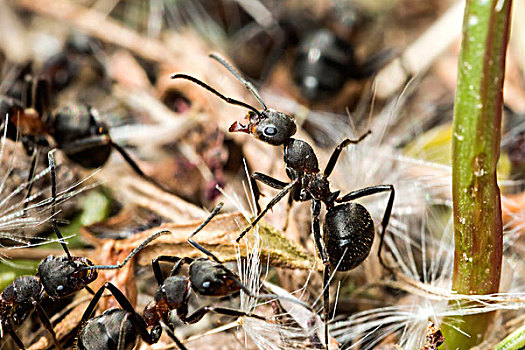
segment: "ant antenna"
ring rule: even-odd
[[[185,79],[190,81],[202,87],[216,95],[222,99],[226,102],[231,104],[241,106],[245,108],[249,109],[254,112],[259,116],[261,115],[257,109],[250,105],[241,101],[232,98],[226,97],[210,86],[196,78],[185,74],[174,74],[169,78],[174,79]]]
[[[56,188],[56,168],[54,158],[54,153],[56,149],[54,149],[48,152],[48,160],[50,168],[51,180],[52,201],[51,210],[52,225],[59,241],[69,260],[73,260],[64,240],[64,238],[58,227],[55,215],[56,205],[56,197],[57,193]]]
[[[252,83],[248,81],[228,62],[217,54],[213,53],[208,56],[221,64],[229,71],[241,82],[245,85],[245,86],[253,95],[256,98],[263,108],[263,110],[267,110],[267,108],[259,93]]]

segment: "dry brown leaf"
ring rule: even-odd
[[[163,230],[169,230],[172,234],[162,236],[149,244],[137,256],[137,263],[141,265],[150,265],[152,259],[160,255],[171,255],[183,257],[199,257],[204,255],[186,242],[189,236],[203,221],[198,220],[187,223],[167,223],[145,231],[127,239],[115,241],[115,247],[116,251],[132,249],[136,247],[149,236],[156,232]],[[253,230],[238,244],[234,242],[240,233],[240,229],[248,223],[240,213],[217,215],[207,226],[194,237],[195,241],[211,251],[222,261],[231,261],[236,260],[238,250],[244,257],[247,250],[246,242],[253,242]],[[261,261],[267,261],[274,266],[291,268],[312,269],[316,260],[312,255],[293,242],[289,240],[279,231],[267,224],[263,223],[259,225],[259,232],[262,240]],[[91,241],[100,246],[109,240],[96,238],[93,233],[98,227],[85,227],[80,232]],[[317,270],[322,270],[322,265],[318,260],[315,266]]]

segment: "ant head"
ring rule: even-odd
[[[66,256],[57,257],[53,256],[48,256],[38,267],[38,275],[43,285],[45,290],[50,297],[56,299],[65,297],[74,293],[84,288],[98,277],[96,270],[86,269],[81,268],[94,265],[91,261],[82,257],[72,257],[71,259]]]
[[[272,145],[282,145],[285,141],[289,139],[296,133],[297,129],[294,119],[288,115],[271,109],[267,109],[257,114],[251,111],[247,113],[248,124],[242,124],[237,121],[232,124],[229,129],[230,132],[244,132],[250,134],[257,139]]]
[[[193,289],[199,294],[209,296],[224,296],[229,295],[240,290],[239,282],[232,274],[225,269],[223,265],[203,258],[195,261],[191,264],[189,274]]]

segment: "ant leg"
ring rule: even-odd
[[[250,176],[249,178],[251,190],[252,190],[256,207],[257,214],[259,214],[261,211],[262,210],[260,205],[259,202],[261,196],[261,192],[257,183],[257,182],[253,176]]]
[[[7,322],[2,322],[2,327],[4,331],[7,330],[11,337],[20,349],[25,349],[25,347],[23,343],[20,339],[16,333],[13,329],[12,326],[8,320],[5,321]]]
[[[97,265],[81,267],[80,270],[104,270],[119,269],[123,267],[131,259],[147,245],[156,239],[160,236],[172,233],[168,230],[162,230],[152,234],[151,236],[147,238],[138,246],[132,250],[129,255],[125,258],[123,262],[119,264],[109,265]]]
[[[154,185],[164,191],[169,193],[173,192],[162,185],[154,179],[147,175],[143,172],[135,161],[134,161],[126,150],[117,144],[112,141],[110,141],[111,146],[117,150],[128,164],[134,171],[138,175]]]
[[[184,308],[181,310],[181,314],[177,313],[181,321],[188,324],[193,324],[199,321],[203,318],[206,313],[213,312],[219,314],[235,317],[249,317],[256,318],[262,320],[266,320],[266,318],[255,314],[249,313],[239,310],[221,307],[207,306],[198,309],[188,316],[187,313],[187,308]]]
[[[385,234],[390,218],[393,206],[395,195],[395,189],[393,185],[378,185],[374,186],[368,187],[351,192],[341,198],[336,200],[337,203],[342,203],[350,201],[359,198],[364,197],[375,194],[385,192],[390,192],[388,202],[381,222],[382,230],[380,236],[380,242],[378,250],[378,258],[381,265],[388,271],[393,274],[394,273],[393,268],[387,265],[383,260],[381,256],[381,253],[384,242],[384,238]]]
[[[351,144],[357,144],[360,142],[370,134],[372,133],[369,129],[365,134],[361,135],[357,140],[345,139],[336,147],[331,156],[324,171],[324,176],[326,177],[330,176],[341,153],[344,148]]]
[[[285,232],[287,229],[289,222],[289,218],[293,202],[294,197],[293,194],[290,194],[288,198],[286,210],[286,213],[285,224],[283,228],[283,232]]]
[[[154,273],[156,279],[159,286],[162,285],[165,279],[161,271],[159,262],[163,261],[166,262],[170,262],[175,263],[174,267],[173,267],[170,275],[172,276],[178,274],[179,271],[183,264],[189,264],[194,260],[190,258],[180,258],[175,256],[171,256],[161,255],[152,260],[152,266]]]
[[[97,292],[86,309],[82,317],[80,324],[81,326],[91,318],[97,304],[106,289],[108,289],[122,308],[130,314],[130,320],[134,327],[138,332],[141,338],[148,344],[153,344],[157,342],[161,334],[159,333],[150,334],[147,329],[147,326],[143,318],[136,312],[131,304],[124,294],[115,286],[111,282],[106,282]]]
[[[36,304],[35,306],[38,315],[45,328],[51,333],[53,340],[56,346],[59,350],[63,350],[56,336],[56,334],[52,325],[49,319],[49,318],[41,306],[42,305]]]
[[[249,226],[244,229],[236,240],[238,243],[244,236],[249,231],[259,222],[266,213],[286,195],[298,182],[297,178],[285,186],[268,204],[264,210],[251,222]]]
[[[321,202],[318,200],[313,200],[311,209],[312,213],[312,232],[317,249],[324,265],[323,291],[324,309],[325,337],[325,345],[328,350],[328,332],[329,310],[330,307],[329,302],[329,278],[330,276],[329,261],[327,252],[322,241],[319,219],[321,210]]]
[[[56,168],[55,164],[54,155],[55,150],[54,149],[48,152],[48,161],[50,169],[51,179],[51,184],[52,200],[51,211],[52,225],[56,235],[69,260],[73,260],[64,240],[64,238],[58,227],[57,222],[55,215],[56,207],[56,198],[57,194],[56,185]]]
[[[23,210],[25,211],[26,210],[29,203],[29,198],[30,198],[33,185],[34,184],[33,179],[36,169],[37,162],[39,153],[40,150],[38,146],[35,145],[35,146],[32,153],[31,159],[31,163],[29,172],[28,176],[26,180],[28,184],[28,186],[25,197]]]
[[[36,77],[33,85],[33,89],[32,96],[33,94],[32,106],[37,112],[40,118],[47,117],[50,110],[51,100],[49,88],[49,83],[47,79],[40,77]]]
[[[252,173],[252,178],[265,184],[275,189],[281,190],[285,188],[288,184],[265,174],[257,172]]]
[[[256,181],[259,181],[275,189],[282,190],[288,184],[279,180],[262,173],[254,172],[250,178],[253,184],[255,184],[251,186],[258,189],[256,190],[259,191]],[[261,194],[257,193],[257,212],[258,216],[261,212],[261,209],[258,200]],[[286,221],[285,227],[288,225]],[[287,212],[288,214],[288,207]],[[290,198],[289,201],[290,203]]]
[[[179,348],[181,350],[187,350],[187,349],[180,341],[175,335],[173,331],[166,325],[162,322],[161,321],[161,325],[168,335],[176,344]]]

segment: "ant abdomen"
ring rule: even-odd
[[[373,243],[375,232],[373,220],[366,208],[359,204],[354,202],[350,202],[344,204],[338,205],[328,210],[325,217],[323,242],[329,253],[328,255],[331,266],[338,266],[337,271],[347,271],[353,269],[366,259],[370,252]]]
[[[130,320],[130,313],[125,310],[117,308],[113,308],[106,311],[100,315],[87,321],[83,327],[76,343],[76,349],[81,350],[96,350],[119,349],[130,350],[135,347],[139,336],[138,332],[134,330],[133,324]],[[125,343],[119,343],[119,341]]]

